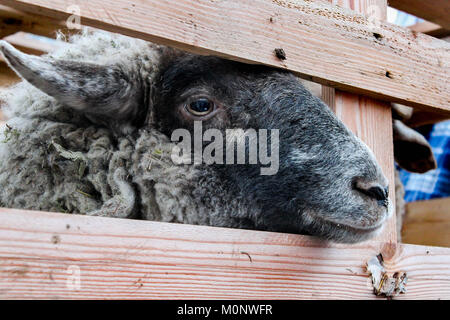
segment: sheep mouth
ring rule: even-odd
[[[366,226],[362,226],[352,225],[345,223],[328,219],[316,214],[309,212],[308,214],[316,221],[323,224],[340,229],[354,235],[367,236],[371,234],[375,233],[383,228],[387,219],[388,214],[384,215],[382,219],[381,219],[374,225]]]
[[[351,233],[368,234],[375,232],[381,229],[384,225],[384,220],[376,225],[375,226],[367,227],[353,226],[346,224],[334,222],[328,220],[324,220],[331,224],[337,227],[351,232]]]

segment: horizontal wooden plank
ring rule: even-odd
[[[0,88],[8,86],[13,84],[18,81],[19,81],[19,77],[6,65],[6,63],[0,61]],[[0,126],[4,124],[6,120],[5,116],[2,112],[2,102],[0,99]]]
[[[32,34],[23,32],[19,32],[9,36],[3,39],[13,45],[13,46],[22,51],[29,54],[40,55],[46,53],[51,52],[68,45],[66,42],[45,38],[35,38]]]
[[[442,38],[450,35],[450,29],[446,29],[442,27],[441,26],[427,21],[423,21],[408,27],[411,30],[418,32],[424,33],[438,38]]]
[[[29,32],[40,35],[50,37],[56,37],[57,30],[68,33],[68,31],[65,25],[59,21],[48,17],[35,15],[36,14],[28,14],[11,8],[6,6],[0,5],[0,38],[2,38],[20,31]]]
[[[438,24],[447,29],[450,29],[450,1],[446,0],[389,0],[389,4],[390,6],[416,16],[435,23]]]
[[[119,0],[106,4],[102,0],[77,1],[80,10],[82,24],[100,28],[176,47],[201,54],[211,54],[249,63],[260,63],[293,71],[301,77],[343,90],[422,108],[433,108],[437,111],[446,112],[450,111],[450,44],[431,37],[383,22],[378,22],[346,9],[333,6],[324,1],[288,0],[231,0],[227,1],[193,0],[170,1],[160,0],[135,1]],[[47,16],[60,20],[68,19],[69,14],[65,11],[74,4],[72,0],[0,0],[0,3],[33,13]],[[274,48],[284,48],[287,60],[279,60],[274,53]]]
[[[4,209],[0,209],[0,299],[34,298],[78,298],[82,299],[105,298],[175,298],[270,299],[330,298],[337,299],[369,299],[374,298],[372,285],[365,270],[366,260],[381,252],[388,271],[406,271],[409,278],[406,294],[399,298],[450,299],[450,249],[369,242],[353,245],[339,245],[322,242],[312,237],[287,234],[130,220]]]
[[[407,214],[405,218],[405,222],[412,222],[443,221],[450,221],[450,198],[439,198],[435,199],[421,201],[411,202],[406,204]]]
[[[402,235],[403,242],[412,244],[431,245],[435,246],[450,247],[450,198],[438,198],[440,199],[435,199],[423,201],[411,202],[406,204],[406,212],[403,224]]]
[[[445,115],[432,112],[428,111],[419,110],[415,110],[413,114],[412,113],[412,117],[405,121],[403,122],[408,126],[414,128],[426,125],[433,124],[443,121],[449,120],[450,119],[450,115]]]

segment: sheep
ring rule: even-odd
[[[422,135],[405,124],[413,116],[414,110],[408,107],[392,103],[393,125],[394,153],[395,159],[399,167],[413,173],[424,173],[437,168],[437,163],[433,153],[432,147]],[[395,187],[396,211],[397,241],[401,242],[401,234],[403,223],[403,219],[406,213],[404,197],[405,195],[404,187],[397,169],[395,171]],[[445,117],[441,116],[441,118],[431,117],[435,123],[437,119],[445,120]]]
[[[392,212],[388,196],[388,182],[370,149],[347,128],[320,99],[313,96],[292,73],[260,65],[248,65],[211,56],[201,56],[131,38],[102,31],[85,30],[82,34],[72,37],[68,46],[40,58],[23,54],[4,41],[0,42],[0,49],[9,65],[25,80],[0,94],[8,120],[0,133],[3,138],[0,145],[0,206],[113,217],[306,234],[330,241],[348,243],[364,241],[379,233]],[[224,133],[228,129],[242,129],[269,130],[279,132],[278,156],[279,166],[275,175],[261,175],[262,164],[174,163],[172,155],[182,141],[172,139],[173,132],[179,128],[192,133],[197,122],[202,124],[201,134],[212,128]],[[224,136],[224,146],[231,142]],[[241,133],[235,139],[246,139]]]

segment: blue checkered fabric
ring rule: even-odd
[[[445,121],[432,126],[430,130],[421,131],[430,144],[431,146],[437,162],[437,169],[428,172],[423,174],[410,173],[404,170],[400,170],[400,177],[405,187],[405,201],[408,202],[431,199],[433,198],[450,197],[450,121]]]

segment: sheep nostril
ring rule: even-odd
[[[388,205],[388,201],[389,191],[388,186],[384,188],[377,184],[371,184],[359,183],[357,182],[354,186],[355,189],[361,193],[373,199],[377,200],[378,204],[381,206],[387,207]]]
[[[386,190],[387,188],[384,189],[378,186],[374,187],[371,187],[370,189],[362,191],[364,192],[369,196],[377,200],[386,200],[388,196],[387,190]]]

